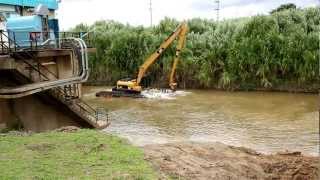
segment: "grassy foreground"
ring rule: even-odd
[[[53,132],[38,134],[27,136],[8,135],[0,136],[0,179],[157,179],[157,175],[150,166],[144,159],[143,152],[137,148],[130,145],[124,140],[114,136],[105,134],[92,130],[78,130],[80,131],[70,133],[60,132]]]

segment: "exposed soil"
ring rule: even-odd
[[[57,132],[65,132],[69,133],[72,132],[76,132],[80,130],[80,128],[75,126],[64,126],[66,127],[61,127],[61,128],[54,130]]]
[[[26,146],[27,149],[34,151],[40,152],[47,153],[52,150],[56,148],[54,144],[45,143],[41,143],[39,144],[31,144]]]
[[[3,136],[30,136],[34,133],[30,131],[7,131],[9,132],[1,133],[0,132],[0,137]]]
[[[319,173],[320,158],[303,156],[300,152],[287,152],[270,155],[265,155],[246,148],[229,146],[219,143],[204,144],[194,143],[180,143],[176,144],[150,145],[144,147],[146,160],[151,161],[155,168],[159,170],[166,178],[168,176],[180,179],[201,179],[205,180],[210,179],[226,179],[230,180],[235,179],[262,179],[273,180],[282,179],[307,180],[318,179],[320,178]]]

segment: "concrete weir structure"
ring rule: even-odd
[[[85,49],[79,50],[75,48],[70,48],[52,49],[50,48],[33,51],[29,51],[21,50],[0,56],[0,128],[7,128],[22,127],[27,130],[38,132],[71,125],[89,128],[105,128],[108,124],[108,117],[106,113],[97,111],[81,100],[81,83],[86,81],[88,74],[87,63],[79,59],[87,57],[75,54],[86,51]]]
[[[106,113],[97,111],[81,100],[81,83],[86,81],[88,74],[87,61],[81,59],[86,59],[86,55],[79,55],[85,53],[86,49],[77,50],[77,47],[71,48],[60,48],[62,49],[45,48],[31,51],[19,50],[0,56],[0,128],[5,128],[22,127],[27,130],[38,132],[71,125],[89,128],[105,128],[108,124],[108,117]]]
[[[24,1],[10,1],[0,0],[0,23],[7,25],[0,30],[0,129],[22,128],[26,130],[37,132],[45,131],[55,129],[64,126],[78,126],[88,128],[97,128],[101,129],[109,126],[109,118],[107,113],[103,110],[96,110],[81,100],[81,84],[86,81],[89,75],[88,60],[88,51],[87,44],[84,36],[77,33],[62,33],[57,31],[56,23],[51,17],[57,7],[52,3],[57,2],[52,0],[28,1],[30,4],[24,4],[20,7]],[[13,5],[15,10],[8,14],[7,12],[1,15],[1,9],[10,10]],[[45,10],[46,6],[39,5],[40,2],[44,3],[48,3],[49,10]],[[22,12],[29,12],[25,17]],[[36,11],[36,8],[39,12],[30,13],[32,11]],[[9,17],[15,13],[14,17]]]

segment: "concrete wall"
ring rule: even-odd
[[[11,127],[15,125],[14,124],[18,123],[17,122],[15,117],[11,110],[10,105],[11,107],[10,101],[6,100],[4,100],[0,99],[0,129],[3,129],[7,127]]]
[[[42,95],[33,95],[15,99],[0,99],[0,129],[15,127],[21,125],[24,129],[36,132],[40,132],[55,129],[64,126],[81,126],[77,123],[82,123],[82,126],[89,126],[74,118],[78,118],[69,110],[65,107],[58,107],[60,106],[56,99],[44,101]],[[71,50],[66,50],[62,51],[48,51],[37,53],[37,61],[31,60],[26,60],[35,64],[39,62],[48,69],[60,79],[70,78],[76,75],[79,71],[76,57]],[[11,61],[10,62],[8,57],[7,59],[1,60],[6,62],[4,63],[0,63],[0,71],[14,68],[23,75],[35,82],[39,82],[40,78],[39,73],[29,68],[26,64],[19,60]],[[3,87],[12,86],[12,83],[17,86],[24,82],[17,82],[6,75],[3,75],[0,79],[0,88]],[[56,78],[41,67],[43,74],[51,80],[55,80]],[[81,84],[78,88],[79,95],[81,96]],[[9,62],[13,65],[8,65]],[[55,103],[50,102],[52,101],[56,101]]]
[[[74,67],[72,65],[72,60],[71,56],[60,56],[56,58],[57,68],[57,72],[59,79],[69,78],[73,76],[73,74],[75,71]]]
[[[47,104],[40,100],[37,96],[33,95],[34,96],[29,96],[17,99],[3,100],[0,99],[0,129],[7,127],[11,128],[13,126],[17,126],[18,123],[23,126],[24,129],[35,132],[41,132],[54,129],[65,126],[80,126],[68,113],[64,113],[61,107],[56,107],[51,104]]]
[[[33,60],[26,60],[30,63],[36,64],[37,62],[41,63],[43,67],[41,68],[42,74],[43,74],[47,77],[52,80],[56,80],[56,78],[63,79],[69,78],[73,77],[77,75],[79,71],[78,69],[79,68],[74,65],[76,60],[75,60],[71,54],[69,55],[55,56],[41,57],[37,58],[37,61]],[[29,68],[28,65],[21,61],[16,60],[14,66],[18,71],[30,79],[31,79],[35,82],[40,81],[38,72],[34,70]],[[5,66],[7,64],[1,63],[0,65],[0,69],[4,69],[9,65]],[[9,62],[8,60],[5,62]]]

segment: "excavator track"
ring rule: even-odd
[[[139,98],[145,98],[145,96],[144,96],[140,93],[135,92],[127,90],[119,90],[115,88],[113,88],[112,91],[101,91],[97,93],[96,92],[96,97],[122,97]]]

